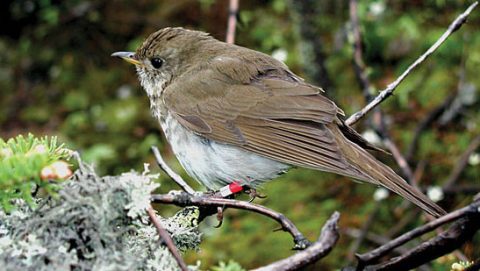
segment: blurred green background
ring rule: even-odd
[[[147,161],[157,171],[149,146],[158,145],[172,166],[188,178],[169,151],[157,124],[150,115],[148,101],[137,81],[133,67],[109,56],[114,51],[133,50],[151,33],[166,26],[178,26],[207,31],[220,40],[225,40],[229,1],[217,0],[114,1],[58,0],[0,1],[0,136],[5,139],[18,134],[55,135],[70,148],[79,150],[86,161],[93,163],[101,174],[116,174],[132,169],[141,170]],[[420,186],[424,188],[445,182],[459,158],[480,130],[479,70],[480,64],[480,10],[476,9],[469,18],[467,23],[456,33],[396,90],[396,95],[383,103],[389,133],[421,178]],[[235,43],[282,58],[292,70],[309,81],[324,87],[328,95],[349,115],[362,107],[365,102],[352,65],[352,49],[348,1],[265,1],[241,0]],[[363,225],[372,212],[376,214],[369,232],[388,237],[419,225],[424,221],[413,206],[408,206],[396,195],[378,204],[373,199],[375,187],[351,182],[344,177],[296,168],[278,180],[268,183],[262,191],[269,197],[256,201],[287,215],[312,241],[317,237],[321,226],[335,209],[341,212],[342,237],[332,254],[311,269],[328,270],[344,266],[351,257],[352,233]],[[365,48],[364,56],[370,78],[377,89],[384,88],[437,39],[458,14],[464,11],[471,1],[449,0],[405,1],[368,0],[359,2],[359,15]],[[217,230],[214,219],[203,224],[204,239],[199,252],[190,252],[185,256],[190,264],[200,260],[205,269],[219,262],[233,259],[246,268],[256,267],[290,255],[293,243],[289,234],[272,231],[279,226],[264,217],[238,210],[227,210],[223,226]],[[457,183],[466,186],[479,185],[478,149],[470,158]],[[450,210],[471,202],[471,193],[446,193],[441,205]],[[416,127],[429,116],[434,116],[433,120],[420,135],[417,145],[411,145]],[[480,256],[478,236],[475,242],[465,246],[463,252],[472,259]],[[435,262],[434,270],[446,270],[457,257],[453,254]],[[161,192],[178,189],[163,176]],[[400,172],[391,157],[378,153],[379,158]],[[361,132],[369,130],[367,118],[354,127]],[[374,241],[364,241],[359,251],[363,252],[375,246]],[[168,215],[173,209],[157,205],[161,214]],[[405,220],[400,231],[394,226]]]

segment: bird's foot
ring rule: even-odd
[[[215,198],[234,198],[238,193],[244,192],[250,195],[250,199],[249,202],[251,202],[256,198],[265,198],[266,196],[258,193],[255,189],[251,187],[246,185],[242,186],[239,182],[233,182],[223,187],[217,191],[208,191],[204,193],[204,197]],[[215,214],[218,221],[218,224],[214,227],[218,228],[222,225],[223,219],[224,207],[207,207],[203,209],[203,217]]]
[[[223,223],[223,219],[224,217],[223,215],[224,211],[224,207],[217,207],[217,212],[216,216],[218,223],[215,227],[216,228],[220,228]]]
[[[266,198],[267,196],[263,194],[261,194],[254,188],[246,186],[246,189],[243,191],[246,193],[250,196],[249,202],[253,202],[256,198]]]

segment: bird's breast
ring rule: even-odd
[[[173,152],[183,167],[189,175],[211,190],[216,190],[234,181],[241,182],[255,187],[265,181],[276,177],[280,174],[286,172],[290,166],[258,155],[242,149],[236,146],[220,143],[196,134],[182,126],[172,115],[167,112],[160,119],[160,123]]]

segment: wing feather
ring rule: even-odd
[[[350,164],[344,158],[332,133],[324,126],[337,120],[337,115],[342,113],[334,103],[320,93],[324,92],[320,88],[307,84],[287,70],[256,71],[250,75],[250,82],[236,81],[221,72],[213,73],[212,69],[219,71],[226,70],[217,65],[227,65],[223,58],[221,63],[209,62],[210,68],[205,67],[195,72],[197,80],[185,80],[177,79],[174,87],[165,88],[164,101],[168,108],[183,125],[200,135],[219,142],[236,145],[246,150],[292,165],[319,169],[353,176],[357,176]],[[176,94],[173,89],[182,92]],[[209,78],[208,82],[203,78]]]

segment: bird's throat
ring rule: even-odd
[[[140,82],[146,93],[149,99],[150,103],[150,109],[152,114],[157,120],[161,121],[162,116],[165,117],[166,113],[166,108],[162,96],[168,80],[164,78],[159,76],[154,78],[150,77],[140,69],[137,71]]]

